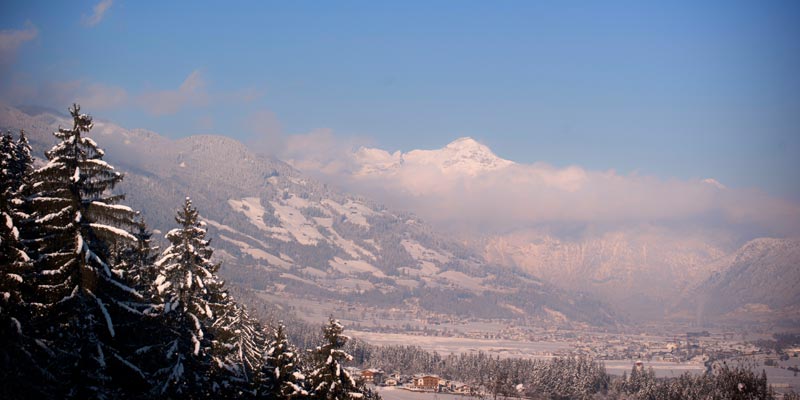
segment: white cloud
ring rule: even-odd
[[[343,171],[353,169],[356,164],[350,156],[355,149],[370,143],[365,137],[335,135],[331,129],[325,128],[318,128],[306,133],[287,135],[283,130],[282,125],[278,117],[274,112],[264,109],[248,115],[241,127],[250,136],[244,140],[254,152],[275,156],[291,164],[296,168],[314,173],[323,173],[329,176],[339,175]]]
[[[186,107],[206,106],[209,102],[210,98],[205,88],[205,82],[200,71],[196,70],[192,72],[176,90],[167,90],[147,92],[139,96],[139,105],[143,107],[147,112],[157,116],[174,114]]]
[[[341,156],[352,153],[355,146],[361,139],[354,137],[340,137],[334,134],[331,129],[323,128],[314,130],[305,134],[290,135],[285,138],[285,146],[279,156],[297,168],[303,170],[319,172],[329,175],[334,175],[344,171],[351,170],[353,165],[351,159]]]
[[[28,104],[41,105],[61,109],[67,105],[76,102],[88,109],[95,110],[106,110],[119,107],[127,103],[129,96],[125,89],[117,86],[88,82],[81,80],[70,80],[72,81],[50,82],[28,85],[17,82],[2,94],[3,99],[19,104]]]
[[[715,187],[719,189],[726,189],[726,186],[721,183],[715,179],[711,178],[707,178],[702,180],[702,182],[706,183]]]
[[[84,15],[81,21],[84,26],[91,27],[96,25],[100,23],[104,17],[106,13],[111,7],[113,4],[113,0],[102,0],[97,4],[93,7],[92,14],[88,16]]]
[[[30,21],[26,21],[24,29],[16,30],[4,30],[0,31],[0,64],[10,64],[15,57],[17,49],[23,44],[34,39],[38,36],[38,29]]]
[[[592,171],[579,166],[555,167],[544,163],[516,164],[475,174],[466,173],[460,174],[431,165],[409,162],[410,158],[376,149],[354,152],[328,131],[295,138],[288,152],[290,162],[297,168],[320,173],[330,180],[392,206],[417,213],[427,220],[441,224],[502,230],[531,226],[574,224],[611,226],[645,224],[698,224],[723,225],[733,229],[755,231],[767,235],[800,235],[800,205],[758,191],[727,188],[711,178],[692,180],[663,179],[635,174],[622,175],[612,171]],[[365,159],[373,163],[370,168],[364,168]]]
[[[155,116],[172,115],[184,109],[194,107],[204,107],[211,104],[212,98],[206,88],[206,82],[201,71],[195,70],[190,73],[176,89],[168,90],[147,90],[138,93],[129,91],[122,87],[104,83],[95,82],[85,79],[77,79],[53,82],[37,80],[27,74],[19,72],[2,76],[8,83],[4,85],[0,83],[0,99],[13,104],[28,104],[45,106],[60,109],[66,104],[77,102],[89,109],[96,110],[108,110],[124,106],[135,107]],[[247,104],[262,96],[264,92],[246,88],[236,91],[214,93],[213,99],[218,102],[242,104]],[[214,125],[210,116],[194,121],[196,127],[205,130],[212,129]]]

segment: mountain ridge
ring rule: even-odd
[[[189,194],[208,226],[220,259],[225,262],[222,272],[228,278],[252,288],[296,297],[334,300],[434,314],[451,314],[463,317],[530,319],[561,324],[613,324],[616,318],[610,310],[589,296],[568,293],[519,270],[485,263],[478,253],[440,235],[412,214],[392,211],[363,197],[346,194],[306,176],[280,160],[252,153],[241,143],[228,137],[204,135],[171,140],[145,130],[128,130],[111,123],[98,121],[90,133],[107,152],[107,159],[127,174],[119,189],[127,193],[127,204],[142,211],[151,227],[164,232],[171,228],[173,209]],[[67,123],[61,117],[46,113],[30,116],[14,109],[5,108],[0,111],[0,118],[5,128],[27,130],[37,156],[52,143],[51,133],[58,125]]]
[[[489,263],[518,268],[567,290],[591,293],[621,312],[635,319],[656,320],[674,315],[677,304],[684,304],[694,288],[732,265],[726,258],[759,241],[748,243],[733,233],[697,226],[659,226],[650,222],[638,225],[624,225],[606,230],[585,224],[579,235],[556,235],[548,233],[548,227],[522,224],[496,233],[484,234],[482,238],[473,239],[473,247],[482,249],[483,258]],[[406,153],[395,152],[391,157],[395,162],[385,162],[387,154],[378,149],[360,149],[362,156],[368,152],[375,157],[354,157],[362,165],[361,174],[353,177],[357,181],[364,178],[391,179],[389,185],[378,181],[377,187],[390,193],[411,194],[410,199],[422,195],[429,195],[433,201],[458,201],[458,198],[436,197],[439,193],[447,193],[445,187],[476,187],[487,180],[479,175],[505,171],[491,167],[498,162],[479,162],[485,153],[497,159],[489,148],[469,138],[460,138],[437,150],[412,150]],[[554,185],[568,192],[580,188],[581,180],[566,180],[553,177]],[[699,182],[719,190],[728,190],[725,186],[710,177]],[[459,159],[475,161],[468,167],[458,168]],[[407,162],[411,155],[420,154],[419,160]],[[784,287],[785,296],[792,296],[793,290]],[[506,161],[501,168],[515,166],[514,162]],[[450,163],[457,166],[448,171],[446,167]],[[514,172],[504,178],[515,179]],[[788,256],[800,262],[800,256]],[[742,272],[753,275],[757,271]],[[546,178],[541,184],[549,184]]]
[[[687,291],[687,295],[673,312],[678,315],[693,315],[700,322],[717,319],[732,321],[739,320],[766,320],[775,319],[800,321],[800,289],[800,238],[757,238],[746,243],[734,252],[717,261],[714,266],[718,268],[706,279],[695,285]]]
[[[172,223],[173,207],[191,194],[210,229],[229,278],[260,290],[274,290],[292,295],[381,304],[386,307],[399,306],[436,313],[460,312],[507,318],[532,318],[552,322],[551,311],[565,315],[569,322],[611,324],[626,315],[636,320],[654,320],[662,317],[692,319],[704,303],[695,293],[714,287],[723,299],[729,294],[713,282],[747,282],[750,276],[762,283],[768,280],[746,264],[758,265],[756,259],[735,256],[742,248],[721,246],[702,234],[640,228],[566,239],[537,230],[516,230],[475,241],[461,241],[442,235],[409,212],[396,211],[362,196],[349,194],[307,176],[274,157],[254,154],[245,144],[224,136],[200,135],[173,140],[143,129],[125,129],[107,121],[97,120],[91,134],[109,154],[109,160],[128,175],[120,188],[128,193],[127,204],[142,211],[153,228],[166,232]],[[0,121],[5,129],[26,129],[38,156],[55,141],[50,133],[60,124],[69,123],[63,117],[39,110],[34,117],[12,107],[0,107]],[[776,299],[742,303],[738,308],[767,303],[773,315],[783,315],[800,304],[795,288],[782,286],[772,297],[783,296],[790,301],[782,303]],[[472,161],[481,157],[469,157],[470,151],[489,149],[468,137],[453,141],[450,152]],[[790,271],[800,257],[791,245],[772,249],[785,257],[781,271]],[[443,160],[457,160],[432,151],[437,163],[411,162],[426,168],[442,168]],[[771,238],[749,242],[751,254],[760,245],[774,243]],[[380,157],[405,160],[398,151],[393,155],[378,149]],[[709,321],[734,311],[708,312]],[[438,303],[419,301],[426,295],[444,300]],[[454,307],[463,298],[468,299],[469,307]],[[474,177],[454,164],[466,180]]]

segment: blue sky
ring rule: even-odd
[[[800,12],[800,1],[546,2],[407,2],[148,2],[115,0],[102,2],[3,2],[0,6],[0,92],[5,102],[64,108],[78,98],[88,112],[130,128],[141,127],[172,137],[213,132],[247,140],[258,134],[302,134],[321,127],[390,151],[440,147],[460,136],[471,136],[490,146],[499,156],[523,163],[542,161],[561,167],[571,165],[674,179],[714,178],[730,187],[756,187],[778,196],[800,200]]]

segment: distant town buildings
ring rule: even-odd
[[[382,385],[384,382],[384,371],[377,369],[366,369],[361,371],[361,377],[365,383],[371,383],[377,385]],[[395,379],[395,386],[397,383]]]
[[[419,389],[426,390],[436,390],[439,388],[440,378],[436,375],[422,375],[414,377],[414,386]]]

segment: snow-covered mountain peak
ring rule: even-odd
[[[473,138],[469,137],[461,137],[454,140],[444,147],[447,149],[451,149],[473,151],[487,151],[491,152],[487,147],[481,144]]]
[[[403,168],[433,168],[448,174],[461,174],[473,176],[482,172],[495,170],[507,167],[515,163],[496,156],[488,147],[469,137],[462,137],[453,141],[441,149],[429,150],[413,150],[406,153],[397,152],[391,153],[384,150],[372,148],[360,148],[353,155],[355,160],[360,167],[358,175],[370,175],[396,172]]]
[[[469,137],[463,137],[453,141],[443,148],[438,150],[414,150],[404,155],[404,161],[408,163],[438,166],[443,172],[460,174],[475,175],[481,172],[501,169],[513,164],[513,162],[498,157],[486,146]]]

